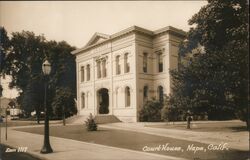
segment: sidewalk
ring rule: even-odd
[[[249,150],[249,132],[246,131],[242,132],[198,132],[190,130],[188,131],[175,129],[157,128],[149,127],[145,127],[145,125],[150,126],[150,125],[154,125],[157,123],[149,123],[151,122],[143,123],[124,123],[119,123],[103,124],[99,126],[101,127],[113,129],[125,130],[144,133],[160,136],[173,138],[197,142],[209,144],[216,144],[218,145],[222,143],[228,143],[229,148],[238,150],[247,151]],[[234,122],[233,120],[232,123]]]
[[[53,160],[70,160],[68,159],[75,160],[182,160],[182,158],[178,158],[170,156],[166,156],[157,154],[149,153],[142,152],[119,148],[84,142],[61,138],[55,137],[50,137],[50,142],[54,152],[50,154],[40,154],[40,150],[43,144],[43,136],[41,135],[17,131],[13,127],[8,129],[8,139],[9,140],[5,141],[4,136],[2,136],[2,143],[8,145],[12,147],[28,147],[28,152],[34,156],[38,157],[42,159]],[[2,135],[4,135],[4,130],[2,130]],[[32,126],[35,127],[37,126]],[[17,127],[20,128],[22,127]],[[7,154],[9,153],[4,153]]]

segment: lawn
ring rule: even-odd
[[[98,128],[98,131],[90,132],[86,131],[83,125],[72,125],[68,126],[50,126],[50,135],[52,136],[70,139],[87,142],[122,148],[130,149],[140,151],[142,151],[143,146],[154,147],[168,143],[169,146],[180,147],[185,150],[183,152],[177,151],[155,151],[152,153],[181,157],[190,159],[205,160],[203,159],[218,160],[216,159],[225,160],[243,160],[247,159],[248,152],[239,151],[233,150],[215,151],[211,151],[207,150],[206,152],[202,151],[195,152],[195,155],[193,151],[186,151],[187,146],[192,144],[196,146],[207,148],[207,144],[200,143],[183,140],[158,136],[142,133],[112,129]],[[20,128],[15,130],[39,134],[43,134],[43,127],[35,127],[31,128]]]
[[[191,131],[204,132],[234,132],[247,131],[246,123],[244,122],[235,122],[231,121],[227,122],[223,121],[224,122],[208,123],[191,123]],[[187,130],[186,127],[188,125],[184,124],[180,124],[166,123],[167,124],[151,125],[146,125],[146,127],[161,128],[172,129]]]

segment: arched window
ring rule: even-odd
[[[87,68],[87,81],[91,80],[90,79],[90,65],[88,63]]]
[[[163,88],[162,86],[158,86],[157,92],[158,94],[158,99],[160,103],[163,103],[164,99],[164,95]]]
[[[163,72],[163,57],[162,53],[159,53],[158,56],[157,60],[158,58],[158,72]]]
[[[82,93],[81,96],[81,108],[84,109],[85,107],[85,93]]]
[[[101,63],[98,59],[97,64],[97,78],[101,78],[101,64],[99,63]]]
[[[125,89],[125,106],[128,107],[130,106],[131,102],[130,89],[131,88],[127,87]]]
[[[125,53],[124,58],[124,73],[128,73],[130,71],[130,67],[128,61],[128,53]]]
[[[118,56],[120,55],[116,56],[116,73],[118,76],[121,72],[120,65],[119,59],[120,61],[120,56]]]
[[[148,100],[148,86],[144,86],[143,93],[143,100],[146,101]]]
[[[148,60],[148,54],[147,53],[143,53],[143,72],[146,73],[147,73],[147,62],[148,64],[147,60],[148,62],[147,58]]]
[[[84,73],[85,75],[84,70],[85,69],[84,66],[81,66],[81,71],[80,69],[81,77],[81,82],[84,82]]]
[[[106,60],[105,58],[102,62],[102,76],[105,77],[106,77]]]

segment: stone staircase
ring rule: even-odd
[[[88,117],[89,116],[75,115],[74,116],[67,118],[66,121],[67,124],[85,124],[85,122]]]
[[[98,124],[110,123],[121,122],[116,116],[112,115],[96,115],[94,118],[95,122]],[[70,117],[66,119],[66,123],[69,124],[85,124],[85,122],[89,116],[83,115],[76,115],[71,117]]]
[[[121,122],[116,116],[112,115],[96,115],[94,118],[94,119],[97,124],[112,123]]]

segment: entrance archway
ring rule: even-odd
[[[98,113],[101,114],[108,114],[109,112],[109,98],[108,89],[104,88],[102,88],[98,90],[97,95]]]

